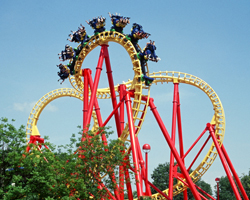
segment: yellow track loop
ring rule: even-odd
[[[144,110],[140,107],[145,105],[145,103],[141,102],[142,90],[142,82],[137,80],[141,77],[141,69],[140,62],[136,55],[136,51],[133,45],[123,34],[116,32],[106,31],[92,37],[82,50],[79,55],[75,65],[75,72],[79,72],[73,76],[69,78],[71,85],[76,89],[71,91],[79,96],[82,96],[83,90],[83,83],[81,77],[79,73],[81,69],[82,64],[86,56],[95,48],[103,44],[108,44],[108,42],[115,42],[121,45],[125,48],[129,55],[131,59],[133,65],[134,75],[134,79],[124,83],[128,90],[133,89],[135,94],[132,105],[133,118],[135,124],[141,121],[140,126],[135,126],[140,130],[144,120],[146,113],[147,108]],[[36,125],[40,114],[46,105],[56,98],[63,96],[58,94],[58,90],[63,90],[59,89],[51,92],[47,94],[38,101],[32,110],[29,117],[26,130],[27,136],[32,134],[35,135],[39,135],[39,133]],[[110,98],[110,91],[108,87],[103,89],[98,89],[96,94],[97,98],[101,99],[105,99]],[[94,121],[93,129],[97,129],[98,125],[95,114],[91,114]],[[123,137],[124,141],[128,136],[128,123],[125,127]],[[119,96],[118,91],[118,84],[115,89],[117,96]],[[137,118],[138,114],[143,117]],[[149,106],[147,102],[146,107]],[[149,90],[148,95],[149,97]]]
[[[26,128],[26,139],[28,142],[30,134],[31,135],[40,135],[37,127],[37,123],[40,115],[43,110],[49,103],[58,98],[63,97],[74,97],[81,100],[82,102],[83,98],[83,95],[76,90],[75,89],[67,88],[60,88],[62,89],[57,89],[52,91],[48,93],[38,100],[38,101],[33,108],[29,116]],[[94,123],[93,128],[96,128],[96,118],[95,114],[92,114],[92,118],[94,119]]]
[[[130,81],[126,83],[124,83],[127,87],[129,89],[136,89],[141,91],[142,90],[141,86],[143,85],[137,81],[138,79],[141,75],[141,69],[140,62],[136,55],[137,53],[132,43],[122,34],[118,32],[112,31],[105,31],[107,32],[102,32],[97,35],[92,37],[88,43],[87,43],[78,56],[78,60],[76,61],[75,68],[75,72],[79,72],[73,76],[70,77],[70,82],[73,87],[77,90],[79,91],[83,91],[83,84],[82,79],[79,73],[81,69],[82,64],[86,56],[94,49],[98,46],[102,45],[103,44],[108,44],[108,42],[115,42],[123,46],[128,53],[132,62],[134,73],[134,78],[132,82]],[[110,95],[109,88],[106,88],[102,89],[98,89],[97,92],[97,98],[101,98],[107,99],[105,98],[110,98]],[[118,91],[118,84],[115,88],[116,92]]]
[[[37,128],[37,122],[42,111],[50,102],[58,98],[66,96],[73,97],[83,100],[83,84],[81,76],[79,74],[83,62],[86,56],[95,48],[103,44],[108,44],[108,42],[115,42],[123,46],[130,56],[133,65],[134,75],[134,79],[122,84],[125,84],[128,90],[134,90],[134,99],[132,99],[132,113],[135,126],[138,130],[140,130],[144,120],[148,106],[148,102],[141,101],[143,88],[149,91],[147,96],[149,100],[150,92],[149,87],[146,87],[142,82],[137,80],[141,77],[141,69],[140,62],[136,55],[136,50],[130,41],[121,33],[106,31],[92,37],[82,50],[80,53],[75,65],[75,71],[78,73],[70,77],[70,82],[74,89],[65,88],[53,90],[42,97],[34,106],[29,116],[26,128],[27,142],[30,135],[40,135]],[[219,98],[215,92],[206,82],[195,76],[186,73],[170,71],[163,72],[155,72],[148,75],[156,80],[154,80],[153,84],[175,82],[192,85],[200,89],[207,94],[212,104],[214,111],[214,115],[211,123],[215,125],[216,129],[215,133],[220,144],[223,142],[225,130],[225,119],[223,107]],[[211,147],[203,160],[195,170],[190,175],[190,176],[194,182],[200,179],[212,164],[217,156],[217,152],[213,142]],[[110,91],[108,87],[103,89],[98,89],[96,95],[98,99],[106,99],[110,98]],[[182,182],[178,181],[174,188],[173,194],[176,195],[186,189]],[[129,131],[128,125],[127,123],[121,137],[122,141],[128,141]],[[98,125],[95,113],[93,110],[92,118],[94,122],[92,129],[97,129]],[[159,193],[152,195],[152,199],[165,199]],[[118,85],[115,87],[116,95],[119,96],[118,89]],[[162,192],[168,194],[168,188]]]
[[[115,42],[123,46],[128,53],[133,64],[134,76],[133,80],[127,82],[122,84],[125,84],[128,90],[134,90],[134,97],[132,105],[134,124],[141,121],[140,126],[136,127],[140,130],[146,114],[141,108],[145,104],[141,102],[142,92],[142,82],[137,80],[141,77],[141,67],[140,62],[136,55],[137,53],[132,43],[122,34],[118,32],[112,31],[106,31],[92,37],[82,50],[79,55],[75,65],[75,72],[79,72],[73,76],[69,78],[71,84],[74,88],[80,92],[83,92],[83,85],[82,78],[79,73],[81,69],[82,64],[86,56],[95,48],[103,44],[108,44],[108,42]],[[101,99],[105,99],[110,98],[110,91],[108,87],[103,89],[98,89],[96,94],[97,98]],[[128,123],[125,127],[123,137],[124,141],[128,136]],[[119,96],[118,91],[118,86],[119,85],[115,86],[116,95]],[[145,113],[142,119],[136,116],[141,115]],[[149,97],[149,90],[148,95]],[[139,45],[138,46],[140,49]]]
[[[179,83],[188,84],[196,87],[202,90],[209,98],[212,104],[214,112],[214,115],[212,119],[211,124],[215,124],[216,129],[215,132],[218,141],[221,146],[224,138],[225,130],[225,117],[223,107],[221,102],[218,96],[212,88],[206,82],[199,78],[195,76],[186,73],[170,71],[166,71],[164,72],[154,72],[150,74],[150,78],[151,77],[155,79],[153,83],[157,85],[159,83],[177,82]],[[194,182],[198,181],[205,173],[213,163],[217,155],[217,151],[214,144],[213,142],[208,152],[203,160],[199,165],[190,175],[190,176]],[[173,191],[174,196],[182,192],[185,188],[182,182],[178,181],[176,185],[174,186]],[[159,193],[152,195],[153,200],[165,199]],[[166,194],[168,194],[168,189],[162,191]]]

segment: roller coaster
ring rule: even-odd
[[[239,192],[233,179],[231,173],[232,173],[244,199],[248,199],[224,147],[223,142],[225,131],[225,116],[222,104],[218,96],[209,84],[197,77],[187,73],[172,71],[163,71],[150,73],[147,62],[142,63],[139,54],[144,52],[137,43],[127,35],[123,33],[123,28],[129,22],[129,18],[119,17],[116,15],[110,15],[114,27],[109,31],[105,30],[105,18],[96,18],[88,22],[95,30],[94,36],[87,36],[83,26],[79,28],[82,34],[76,35],[77,31],[72,33],[71,38],[72,42],[75,36],[84,36],[84,39],[79,39],[75,41],[82,41],[71,55],[73,49],[62,51],[61,56],[66,56],[69,61],[68,65],[62,65],[60,73],[66,75],[61,79],[69,79],[72,88],[62,88],[51,91],[40,98],[33,108],[29,116],[26,128],[27,139],[28,143],[44,143],[38,130],[37,123],[42,112],[47,105],[56,99],[63,97],[73,97],[78,99],[83,102],[83,127],[88,127],[92,119],[92,130],[97,130],[97,128],[106,126],[112,117],[114,117],[117,135],[121,140],[130,144],[125,154],[132,154],[132,159],[129,168],[135,174],[137,197],[150,196],[153,200],[162,199],[173,199],[174,196],[182,192],[185,200],[188,199],[187,194],[187,189],[189,187],[195,199],[208,199],[203,195],[205,194],[211,199],[216,199],[194,184],[203,176],[213,163],[218,154],[229,179],[237,199],[241,199]],[[138,137],[149,107],[166,141],[166,145],[170,150],[169,188],[162,191],[152,184],[146,177],[146,166],[143,158]],[[184,84],[197,88],[204,92],[212,104],[213,114],[211,117],[211,121],[204,125],[204,130],[197,134],[197,138],[190,146],[186,152],[184,150],[181,115],[180,108],[180,100],[179,87]],[[129,56],[132,62],[134,75],[133,79],[121,84],[114,85],[111,63],[108,50],[110,41],[117,43],[125,49]],[[150,89],[152,84],[163,84],[166,83],[173,83],[173,94],[172,127],[170,135],[154,103],[154,98],[150,96]],[[85,59],[91,51],[96,48],[100,48],[100,53],[96,69],[82,68]],[[200,140],[205,137],[205,132],[208,132],[204,143],[194,157],[190,167],[185,167],[185,158]],[[101,109],[98,102],[104,99],[110,99],[113,110],[111,110],[109,116],[104,120],[101,114]],[[98,88],[103,67],[103,61],[105,61],[108,84],[108,88]],[[197,159],[205,147],[211,145],[202,161],[193,169]],[[117,194],[111,191],[109,194],[111,199],[124,199],[124,192]],[[134,199],[131,184],[125,183],[129,200]],[[177,150],[175,138],[178,134],[179,141]],[[150,35],[144,32],[144,37],[136,37],[140,39],[146,38]],[[154,188],[158,193],[152,194],[150,188]],[[124,182],[117,186],[124,187]],[[177,168],[181,169],[181,173],[177,172]],[[120,172],[119,177],[124,176]],[[139,25],[134,22],[133,26]],[[150,56],[146,55],[148,59],[150,60]],[[175,178],[177,183],[173,184]],[[131,33],[136,36],[138,33]],[[192,166],[193,171],[189,172]],[[27,147],[27,151],[31,150]]]

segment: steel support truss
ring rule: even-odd
[[[127,153],[128,154],[132,154],[133,163],[131,167],[127,155],[124,159],[124,166],[119,166],[119,183],[117,183],[114,174],[111,178],[115,184],[114,195],[109,191],[109,198],[112,199],[124,200],[124,182],[126,182],[126,187],[129,200],[133,199],[132,189],[130,181],[131,180],[128,169],[125,165],[129,165],[130,170],[134,172],[135,174],[136,187],[138,198],[142,196],[152,196],[150,186],[158,192],[166,199],[173,199],[174,179],[181,181],[185,187],[190,189],[195,199],[207,199],[203,194],[207,195],[211,199],[215,199],[210,195],[208,194],[196,185],[195,184],[189,174],[191,168],[210,139],[212,138],[230,182],[237,200],[241,199],[240,195],[232,176],[232,174],[242,194],[244,199],[248,200],[246,193],[229,158],[225,149],[224,144],[220,145],[215,135],[215,128],[213,124],[208,124],[204,130],[197,139],[186,152],[184,152],[183,139],[180,104],[179,87],[178,81],[174,81],[172,124],[171,137],[168,132],[159,114],[152,98],[149,99],[143,95],[141,100],[147,102],[166,140],[170,149],[169,191],[167,195],[160,190],[149,181],[146,181],[146,169],[137,135],[138,129],[136,129],[133,118],[131,102],[134,95],[134,91],[127,91],[126,86],[121,84],[119,87],[119,102],[117,102],[116,94],[109,56],[108,51],[108,44],[101,45],[101,50],[95,74],[94,80],[92,80],[92,73],[90,69],[84,69],[82,72],[84,82],[83,101],[83,123],[84,133],[87,133],[91,119],[93,108],[97,117],[98,125],[100,127],[106,126],[110,119],[114,116],[116,125],[117,135],[119,137],[121,136],[125,125],[125,113],[127,116],[127,121],[129,128],[129,134],[131,146]],[[104,60],[105,60],[107,76],[110,92],[113,110],[104,122],[102,120],[101,113],[96,94]],[[185,165],[185,158],[205,133],[207,130],[210,134],[188,168]],[[178,131],[179,145],[179,153],[175,146],[175,138]],[[188,200],[187,190],[183,190],[184,200]],[[103,141],[107,142],[105,135],[101,133]],[[176,170],[179,166],[181,173]],[[99,187],[106,187],[102,185]]]

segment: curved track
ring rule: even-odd
[[[214,124],[216,128],[215,130],[215,134],[220,145],[222,144],[224,138],[225,130],[225,119],[224,110],[221,102],[218,96],[211,86],[201,79],[195,76],[186,73],[170,71],[166,71],[164,72],[154,72],[150,74],[150,78],[151,77],[155,78],[154,84],[161,83],[167,83],[176,81],[182,84],[186,84],[197,87],[201,90],[207,95],[211,102],[213,107],[214,112],[214,116],[212,116],[211,124]],[[205,173],[213,163],[217,155],[217,151],[215,147],[214,143],[212,143],[209,150],[203,160],[199,165],[190,175],[190,176],[194,182],[198,181]],[[174,187],[174,195],[177,195],[185,189],[184,184],[179,181]],[[153,199],[160,199],[161,195],[157,193],[157,194],[152,195]],[[168,194],[168,188],[162,192]]]
[[[83,95],[76,90],[75,89],[65,88],[60,88],[62,89],[57,89],[52,91],[48,93],[38,100],[38,101],[33,108],[29,116],[26,127],[26,136],[27,136],[26,140],[30,140],[29,139],[28,137],[31,135],[40,135],[38,131],[37,124],[40,115],[45,107],[52,101],[61,97],[74,97],[81,100],[82,102],[83,98]]]
[[[74,70],[80,72],[82,64],[88,53],[98,46],[110,42],[115,42],[123,46],[130,56],[133,66],[134,74],[134,78],[125,83],[128,89],[134,90],[135,95],[132,103],[133,117],[135,127],[138,129],[137,134],[141,128],[147,111],[148,102],[143,102],[141,99],[143,95],[143,90],[147,90],[148,94],[147,97],[149,97],[149,87],[146,87],[142,82],[138,82],[138,78],[141,77],[141,71],[140,62],[137,57],[135,49],[131,42],[122,34],[115,32],[106,31],[101,33],[96,36],[93,36],[80,53]],[[155,72],[148,75],[156,80],[152,84],[175,82],[182,84],[186,84],[197,87],[207,95],[212,104],[214,112],[214,116],[211,116],[212,118],[211,124],[214,124],[216,128],[215,133],[220,144],[223,142],[225,130],[225,118],[222,104],[218,96],[212,88],[206,82],[195,76],[186,73],[170,71],[163,72]],[[29,135],[39,135],[37,127],[37,122],[42,111],[50,102],[58,98],[67,96],[76,98],[83,100],[83,83],[79,72],[75,76],[70,76],[70,82],[74,89],[65,88],[53,90],[42,97],[34,106],[29,116],[26,128],[27,140],[29,140]],[[212,164],[217,156],[217,152],[213,143],[212,143],[211,147],[203,160],[195,170],[189,175],[195,183],[202,176]],[[96,96],[100,99],[106,99],[110,98],[110,92],[108,87],[103,89],[98,89]],[[181,192],[185,189],[184,185],[179,181],[174,187],[174,195],[175,195]],[[127,124],[120,138],[124,141],[128,141],[129,129]],[[153,199],[160,199],[162,198],[160,194],[152,195]],[[93,126],[97,126],[95,115],[91,115],[95,122]],[[119,95],[118,90],[118,86],[115,86],[117,96]],[[168,188],[162,192],[168,194]],[[140,108],[144,106],[144,109]]]

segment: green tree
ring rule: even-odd
[[[20,163],[19,159],[21,159],[21,154],[25,148],[26,141],[25,136],[24,125],[20,126],[17,130],[13,124],[11,124],[16,120],[12,120],[10,124],[7,118],[1,118],[0,121],[0,184],[1,188],[2,188],[7,185],[10,181],[10,177],[6,176],[7,170],[19,165]],[[11,158],[11,163],[10,161]]]
[[[221,178],[220,176],[219,189],[219,195],[220,199],[222,199],[235,200],[236,198],[234,194],[233,190],[230,184],[229,180],[227,176],[222,176]],[[242,175],[244,176],[240,177],[241,182],[245,190],[248,197],[250,198],[250,170],[247,175]],[[215,186],[214,189],[215,189],[214,191],[216,194],[217,197],[217,186]],[[239,189],[238,190],[240,193],[242,200],[243,198]]]
[[[110,140],[106,143],[102,142],[99,135],[95,135],[90,131],[82,137],[86,138],[81,142],[82,131],[78,131],[81,136],[78,139],[75,134],[72,135],[70,144],[61,147],[64,151],[56,151],[55,146],[47,142],[46,145],[49,146],[50,150],[44,148],[41,153],[33,144],[30,153],[25,153],[25,134],[23,125],[17,131],[13,125],[9,124],[7,119],[1,118],[1,134],[5,135],[4,150],[0,152],[0,157],[4,156],[4,160],[0,164],[5,166],[0,175],[2,186],[0,189],[0,199],[60,199],[88,199],[93,195],[95,200],[107,196],[107,191],[104,187],[114,189],[115,184],[110,177],[116,172],[116,168],[123,163],[123,157],[122,152],[125,148],[123,143],[119,140]],[[112,133],[102,128],[99,132],[108,136]],[[8,148],[5,147],[8,141]],[[13,139],[15,143],[10,143]]]
[[[250,198],[250,170],[247,175],[244,174],[241,178],[241,182],[245,190],[248,197]]]
[[[223,176],[220,178],[219,187],[219,195],[220,199],[233,200],[237,199],[235,197],[229,181],[227,176]],[[215,192],[217,198],[217,184],[215,187]]]
[[[167,162],[163,164],[160,164],[154,169],[152,174],[151,177],[153,180],[153,182],[152,183],[158,188],[163,191],[164,190],[168,188],[169,180],[169,174],[170,164]],[[205,191],[211,195],[212,194],[212,190],[210,185],[204,181],[202,180],[198,180],[195,184]],[[183,193],[180,193],[174,197],[174,200],[182,200],[183,198]],[[189,188],[188,190],[188,198],[191,200],[195,199],[194,198]],[[152,188],[152,193],[156,193],[157,192],[153,189]],[[174,184],[178,183],[177,182],[175,178],[174,180]],[[180,172],[179,168],[178,171]],[[205,194],[204,196],[206,196]]]

